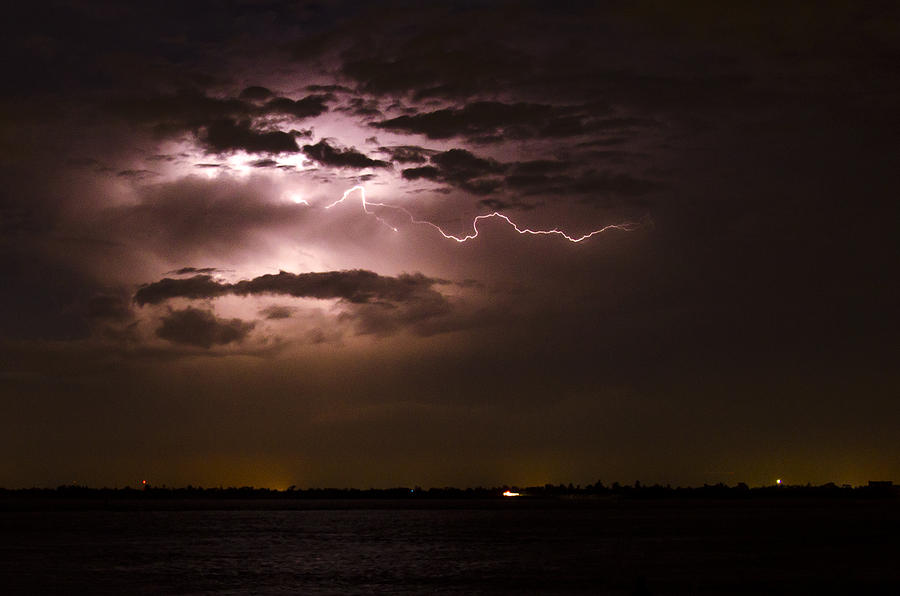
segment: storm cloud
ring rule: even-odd
[[[445,318],[454,311],[451,302],[433,287],[450,283],[444,280],[429,278],[421,274],[402,274],[395,277],[384,276],[365,270],[295,273],[283,271],[233,283],[217,281],[209,275],[196,275],[187,279],[167,278],[142,286],[135,294],[133,300],[139,306],[155,305],[175,299],[206,301],[228,295],[246,297],[285,296],[323,300],[336,299],[348,306],[338,317],[338,321],[352,323],[358,335],[388,336],[402,329],[408,329],[420,335],[429,335],[455,329],[465,324],[464,318],[453,321]],[[224,321],[214,318],[212,312],[190,309],[169,315],[156,335],[177,343],[190,343],[207,348],[241,340],[252,328],[253,324],[236,320]],[[279,321],[291,318],[297,308],[283,305],[266,307],[259,312],[265,320]],[[436,318],[444,318],[443,323],[435,323]]]
[[[411,115],[406,115],[370,124],[376,128],[393,131],[420,134],[432,139],[445,139],[462,135],[482,141],[499,141],[503,138],[523,138],[545,135],[553,136],[578,134],[584,131],[579,128],[579,118],[568,119],[571,109],[554,107],[549,105],[529,103],[508,104],[497,102],[474,102],[460,109],[450,108]]]
[[[255,130],[248,121],[235,122],[228,120],[220,120],[209,124],[206,128],[205,133],[201,135],[201,140],[209,150],[218,153],[237,150],[243,150],[249,153],[267,153],[272,154],[297,152],[299,148],[294,136],[289,133],[280,131]]]
[[[324,139],[315,144],[304,145],[302,150],[307,157],[321,164],[329,167],[362,169],[370,167],[375,168],[390,168],[391,164],[385,161],[370,158],[351,147],[342,149],[333,146]]]
[[[311,95],[295,101],[284,97],[279,97],[268,101],[262,109],[263,113],[290,115],[297,119],[303,119],[318,116],[328,111],[327,101],[331,98],[327,95]]]
[[[148,126],[159,135],[177,135],[190,131],[210,152],[219,153],[240,149],[252,153],[298,152],[294,131],[275,130],[267,119],[273,116],[289,117],[294,120],[301,120],[318,116],[328,111],[327,101],[332,97],[326,94],[311,95],[295,100],[285,97],[273,97],[271,90],[254,85],[243,90],[238,97],[212,97],[197,91],[183,91],[176,94],[148,96],[114,100],[110,105],[113,113],[123,118]]]
[[[254,295],[286,295],[296,297],[323,299],[340,299],[352,303],[395,302],[406,302],[420,300],[424,298],[443,300],[440,294],[433,289],[434,285],[448,282],[427,277],[421,274],[402,274],[396,277],[384,276],[365,270],[315,272],[295,274],[283,271],[233,283],[216,282],[210,275],[198,275],[185,279],[166,278],[143,286],[135,293],[134,300],[138,305],[156,304],[173,298],[206,299],[216,298],[228,294],[241,296]]]
[[[409,180],[425,179],[448,183],[477,195],[489,194],[501,186],[503,180],[492,176],[506,171],[506,166],[494,160],[477,157],[472,153],[463,149],[452,149],[445,152],[437,153],[431,157],[431,165],[405,169],[402,173],[403,178]]]
[[[223,345],[231,343],[239,343],[254,329],[254,323],[246,322],[236,318],[226,320],[217,317],[210,311],[193,308],[174,311],[162,319],[162,324],[156,331],[157,336],[173,343],[194,346],[208,349],[216,345]]]

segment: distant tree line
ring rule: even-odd
[[[426,499],[504,499],[503,492],[518,493],[520,499],[692,499],[807,498],[875,498],[900,497],[900,486],[888,481],[872,482],[863,486],[838,485],[831,483],[820,485],[780,485],[749,487],[745,482],[730,486],[722,483],[695,487],[673,487],[669,485],[646,485],[636,482],[632,485],[623,485],[616,482],[608,486],[599,481],[585,486],[568,484],[517,487],[511,486],[463,488],[447,487],[438,488],[400,487],[383,489],[327,488],[299,488],[292,486],[284,490],[249,487],[206,488],[191,486],[173,488],[161,486],[146,485],[140,488],[94,488],[77,485],[62,485],[56,488],[0,489],[0,499],[247,499],[390,499],[395,500]]]

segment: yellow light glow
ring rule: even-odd
[[[780,478],[776,480],[776,484],[779,485],[783,484],[782,483],[782,481]]]
[[[507,490],[502,493],[504,497],[515,497],[520,496],[520,493]]]

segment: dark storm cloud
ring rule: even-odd
[[[366,91],[377,94],[403,94],[411,91],[418,100],[433,97],[466,97],[484,88],[500,85],[514,77],[516,72],[529,67],[532,61],[527,53],[494,41],[490,36],[476,37],[468,32],[472,25],[464,16],[465,8],[448,15],[445,7],[436,6],[430,16],[435,21],[427,22],[429,31],[409,37],[400,32],[397,38],[404,40],[391,51],[388,42],[379,48],[374,56],[366,40],[360,40],[346,52],[341,69],[343,74],[361,84]]]
[[[512,173],[516,175],[540,175],[564,171],[572,166],[570,162],[555,160],[545,160],[535,160],[520,162],[515,162],[512,166]]]
[[[602,171],[588,171],[574,178],[570,187],[573,191],[582,193],[605,192],[627,196],[639,196],[661,189],[661,184],[651,180],[641,179],[628,174]]]
[[[340,33],[332,30],[328,30],[310,34],[290,43],[285,46],[291,57],[298,61],[304,61],[313,60],[321,57],[325,53],[333,49],[340,43],[342,36]]]
[[[660,124],[653,119],[633,117],[602,117],[610,111],[607,106],[599,104],[580,106],[560,106],[522,102],[511,104],[493,101],[471,102],[460,109],[451,108],[400,116],[391,119],[370,123],[373,127],[394,132],[420,134],[432,139],[463,137],[478,143],[497,143],[512,139],[540,138],[545,139],[560,138],[590,134],[615,132],[619,134],[639,128],[656,128]]]
[[[225,6],[211,0],[182,3],[167,2],[151,5],[140,3],[110,3],[100,0],[55,0],[47,3],[18,3],[7,7],[0,29],[1,54],[12,59],[6,63],[8,79],[14,89],[25,91],[79,92],[86,89],[119,90],[126,88],[174,88],[222,81],[227,75],[218,71],[237,55],[261,56],[279,40],[273,37],[273,23],[302,23],[306,28],[318,19],[330,20],[323,8],[321,17],[309,18],[304,5],[275,2],[240,2]],[[345,5],[339,8],[345,12],[352,8]]]
[[[661,189],[663,185],[653,180],[638,178],[627,173],[603,171],[588,170],[575,174],[568,174],[518,173],[507,176],[505,182],[511,190],[527,195],[546,194],[566,195],[575,194],[583,195],[612,194],[627,197],[638,197]]]
[[[280,114],[293,116],[298,119],[303,119],[317,116],[329,111],[326,102],[332,97],[328,95],[312,95],[295,101],[284,97],[278,97],[267,102],[262,109],[262,113],[276,115]]]
[[[208,96],[204,93],[195,91],[184,91],[176,94],[147,96],[116,100],[110,104],[113,112],[133,121],[149,125],[159,132],[166,134],[176,134],[189,131],[195,131],[211,122],[249,118],[257,110],[253,104],[239,99],[231,98],[221,99]]]
[[[375,42],[371,36],[353,34],[330,42],[342,48],[342,74],[359,83],[363,91],[381,96],[410,97],[420,105],[425,97],[469,101],[481,98],[516,97],[532,103],[570,109],[547,119],[543,113],[517,131],[517,120],[489,120],[466,132],[465,105],[388,120],[393,129],[447,139],[457,134],[484,141],[498,138],[497,129],[510,128],[508,137],[561,138],[596,131],[670,126],[673,119],[706,119],[710,110],[751,110],[763,104],[803,103],[824,94],[838,96],[843,84],[837,81],[862,68],[872,75],[868,80],[871,90],[892,93],[890,58],[899,54],[894,37],[886,33],[896,21],[895,8],[853,9],[851,3],[833,3],[815,12],[803,4],[782,9],[768,2],[727,16],[710,4],[695,2],[680,6],[641,2],[529,6],[526,10],[509,10],[506,5],[431,6],[416,13],[415,27],[403,22],[380,24],[390,34]],[[372,24],[356,23],[361,33],[372,29]],[[816,70],[826,64],[835,77]],[[368,17],[391,14],[383,8]]]
[[[351,89],[345,86],[336,84],[334,85],[308,85],[305,90],[315,93],[352,93]]]
[[[88,302],[86,315],[92,327],[92,337],[114,342],[117,346],[124,342],[133,344],[139,341],[139,336],[137,332],[138,325],[132,305],[126,294],[120,293],[107,293],[93,296]]]
[[[299,148],[293,135],[280,131],[261,131],[252,128],[249,121],[243,121],[219,120],[208,125],[200,140],[208,150],[217,153],[223,153],[238,150],[243,150],[249,153],[274,153],[296,152]]]
[[[263,101],[273,96],[273,92],[265,87],[257,86],[251,86],[244,89],[239,95],[239,99],[251,101]]]
[[[436,166],[422,166],[420,167],[404,169],[402,172],[402,177],[407,180],[413,180],[424,179],[437,181],[441,180],[441,172]]]
[[[128,169],[117,172],[116,176],[120,178],[125,178],[135,180],[143,180],[160,175],[156,172],[144,169],[137,170],[133,169]]]
[[[493,176],[500,174],[505,171],[506,165],[495,160],[478,157],[470,152],[463,149],[452,149],[445,152],[437,153],[431,157],[432,165],[406,169],[402,171],[402,177],[407,180],[426,179],[450,184],[477,195],[491,194],[502,186],[502,179]]]
[[[270,159],[262,159],[251,162],[251,167],[258,168],[270,168],[275,167],[279,164],[276,160]]]
[[[323,139],[316,144],[303,145],[302,151],[308,157],[325,166],[344,168],[355,168],[360,169],[369,167],[384,168],[390,168],[391,164],[385,161],[373,159],[357,151],[353,147],[342,149],[336,148]]]
[[[402,274],[396,277],[382,276],[370,271],[360,270],[320,272],[295,274],[282,271],[277,274],[268,274],[249,280],[238,282],[230,287],[236,295],[264,294],[283,294],[299,297],[309,297],[322,299],[339,298],[354,303],[366,303],[378,301],[402,302],[417,299],[424,295],[439,296],[432,288],[435,284],[446,283],[440,280],[427,277],[420,273],[412,274]]]
[[[32,231],[27,229],[29,222],[16,222],[27,227],[12,231],[16,235],[5,234],[0,240],[0,259],[3,281],[0,291],[0,339],[7,338],[69,340],[82,339],[89,335],[91,322],[86,315],[90,312],[89,300],[102,291],[96,281],[60,259],[46,255],[40,250],[30,245]]]
[[[165,278],[159,281],[141,287],[134,296],[134,301],[141,306],[148,304],[156,304],[175,297],[180,297],[192,299],[203,299],[214,298],[228,293],[228,284],[223,284],[215,280],[209,275],[196,275],[186,279]]]
[[[421,147],[406,145],[402,146],[379,147],[378,151],[390,156],[391,160],[400,163],[424,163],[428,161],[428,156],[436,152]]]
[[[81,168],[96,167],[101,165],[96,159],[88,157],[70,157],[65,160],[66,164],[75,167]]]
[[[368,99],[357,97],[349,100],[347,107],[338,108],[338,111],[347,112],[365,119],[375,117],[383,117],[383,113],[379,108],[379,101],[375,99]]]
[[[484,195],[491,194],[500,190],[503,185],[503,181],[495,178],[485,178],[483,179],[474,179],[458,183],[459,187],[475,195]]]
[[[406,300],[399,303],[387,303],[383,302],[356,304],[352,314],[346,313],[340,317],[354,320],[358,334],[384,336],[389,335],[403,328],[409,328],[419,335],[431,335],[448,330],[434,324],[435,320],[451,312],[453,306],[442,296],[438,292],[418,293],[415,300]]]
[[[264,318],[271,320],[278,320],[290,318],[292,317],[295,310],[293,307],[274,305],[265,308],[260,311],[260,314],[264,316]]]
[[[135,293],[134,300],[138,305],[155,304],[174,298],[208,299],[230,294],[242,296],[253,295],[283,295],[321,299],[340,299],[351,303],[396,302],[414,301],[426,297],[443,299],[432,287],[446,281],[427,277],[421,274],[402,274],[396,277],[383,276],[367,270],[348,270],[344,271],[316,272],[296,274],[283,271],[233,283],[218,282],[208,275],[197,275],[187,279],[166,278],[143,286]]]
[[[123,321],[131,319],[133,315],[130,305],[127,299],[119,295],[101,294],[91,298],[88,303],[88,317],[92,319],[100,319],[118,321]]]
[[[499,135],[519,138],[538,135],[538,131],[549,126],[563,114],[571,110],[555,108],[549,105],[530,103],[509,104],[484,101],[469,104],[460,109],[449,108],[412,115],[406,115],[370,124],[374,127],[395,132],[421,134],[432,139],[444,139],[458,136],[475,137],[481,139],[500,140]]]
[[[402,17],[396,26],[381,25],[392,32],[388,40],[376,44],[366,35],[353,36],[343,53],[342,72],[369,94],[408,96],[419,102],[432,98],[468,100],[482,96],[496,97],[498,89],[514,97],[540,98],[541,103],[554,98],[568,105],[589,99],[594,105],[583,113],[535,113],[536,120],[516,129],[519,119],[486,121],[477,135],[465,135],[485,141],[496,139],[497,128],[508,128],[506,135],[524,138],[573,136],[614,123],[596,123],[605,106],[626,105],[667,110],[699,105],[745,104],[758,94],[751,77],[702,72],[720,66],[715,59],[691,55],[674,58],[666,54],[668,48],[651,44],[634,53],[629,46],[644,36],[634,30],[636,14],[639,22],[653,12],[641,3],[639,8],[578,3],[560,6],[552,5],[512,11],[503,5],[434,6],[418,12],[416,27],[402,28]],[[456,114],[441,111],[439,119],[421,123],[432,139],[455,136],[446,125]],[[656,17],[685,23],[689,8],[682,14]],[[683,66],[685,60],[697,63],[696,73]],[[411,132],[419,128],[401,120],[402,129]],[[322,38],[321,43],[340,44],[347,41]],[[727,57],[713,57],[724,63]],[[456,123],[465,126],[462,118]]]
[[[635,156],[626,152],[605,152],[599,156],[594,152],[585,157],[562,160],[549,160],[545,159],[506,163],[505,185],[508,189],[518,194],[531,195],[545,194],[558,195],[582,195],[595,193],[612,194],[628,197],[640,196],[664,188],[660,182],[620,171],[598,170],[592,166],[599,157],[610,163],[622,163]]]
[[[186,91],[169,95],[157,95],[117,100],[111,103],[112,111],[128,120],[147,125],[159,134],[174,135],[192,132],[208,150],[219,153],[240,149],[255,153],[296,152],[298,148],[293,136],[309,136],[308,131],[265,130],[267,116],[289,116],[298,120],[318,116],[328,111],[327,103],[331,95],[312,95],[296,100],[280,96],[266,100],[272,93],[263,87],[249,87],[242,92],[239,98],[216,98],[199,91]]]
[[[529,204],[519,201],[514,202],[510,201],[506,201],[494,198],[487,198],[479,201],[478,204],[486,207],[494,211],[501,211],[513,209],[524,210],[532,210],[536,206]]]
[[[431,157],[431,162],[436,165],[447,179],[463,181],[484,175],[500,173],[505,170],[505,166],[495,160],[477,157],[470,152],[463,149],[452,149],[445,152],[439,153]]]
[[[412,181],[422,179],[446,183],[476,195],[486,195],[496,192],[505,187],[519,194],[531,195],[544,194],[566,195],[598,193],[615,194],[623,196],[639,196],[658,189],[662,186],[656,181],[639,178],[627,173],[582,169],[587,162],[570,160],[535,160],[520,162],[502,163],[495,160],[479,157],[463,149],[453,149],[430,156],[431,164],[403,170],[401,174],[404,179]],[[480,203],[497,208],[514,204],[524,208],[528,205],[503,201],[483,201]]]
[[[156,336],[174,343],[195,346],[208,349],[216,345],[224,345],[234,342],[239,343],[248,335],[256,324],[236,318],[230,319],[222,319],[215,316],[212,312],[193,308],[188,308],[183,310],[174,311],[162,319],[162,324],[156,331]]]
[[[283,271],[233,283],[218,282],[208,275],[199,275],[186,279],[167,278],[141,287],[134,296],[134,302],[141,306],[160,303],[175,298],[206,300],[226,295],[249,296],[275,295],[321,299],[339,299],[352,308],[339,316],[339,320],[355,322],[356,333],[383,336],[391,334],[402,328],[407,328],[420,335],[429,335],[457,328],[458,324],[451,321],[436,324],[435,319],[449,315],[453,309],[451,303],[432,287],[447,281],[427,277],[421,274],[402,274],[396,277],[382,276],[370,271],[359,270],[294,274]],[[290,318],[294,311],[292,307],[270,306],[260,312],[266,319],[274,320]],[[213,324],[210,313],[202,316],[200,311],[195,311],[189,316],[183,315],[191,325],[219,329],[222,323]],[[186,331],[177,337],[186,342],[191,335]],[[166,340],[175,337],[175,331],[167,331]],[[210,339],[203,339],[203,347],[209,347]],[[213,330],[199,337],[207,338]]]
[[[591,140],[577,143],[576,147],[583,147],[585,148],[602,146],[600,147],[621,145],[627,142],[628,139],[624,137],[606,137],[604,138]]]
[[[170,274],[180,275],[197,274],[206,274],[213,273],[219,271],[217,268],[209,267],[198,268],[196,267],[182,267],[182,268],[168,272]]]

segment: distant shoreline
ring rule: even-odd
[[[569,485],[550,485],[526,487],[505,486],[486,488],[439,488],[399,487],[384,489],[291,488],[284,490],[248,487],[206,488],[189,486],[181,488],[148,486],[141,488],[94,488],[72,485],[60,486],[56,488],[0,489],[0,510],[109,508],[114,509],[179,508],[216,508],[230,502],[237,508],[246,508],[251,502],[262,508],[316,508],[330,502],[329,507],[342,504],[354,508],[353,503],[386,501],[395,506],[402,503],[412,506],[417,503],[480,501],[547,503],[593,503],[635,501],[722,501],[863,500],[900,498],[900,487],[887,480],[856,487],[829,485],[776,485],[750,488],[745,483],[732,486],[720,484],[697,487],[675,487],[655,485],[612,485],[607,487],[600,483],[584,487]],[[504,497],[506,491],[518,494]]]

